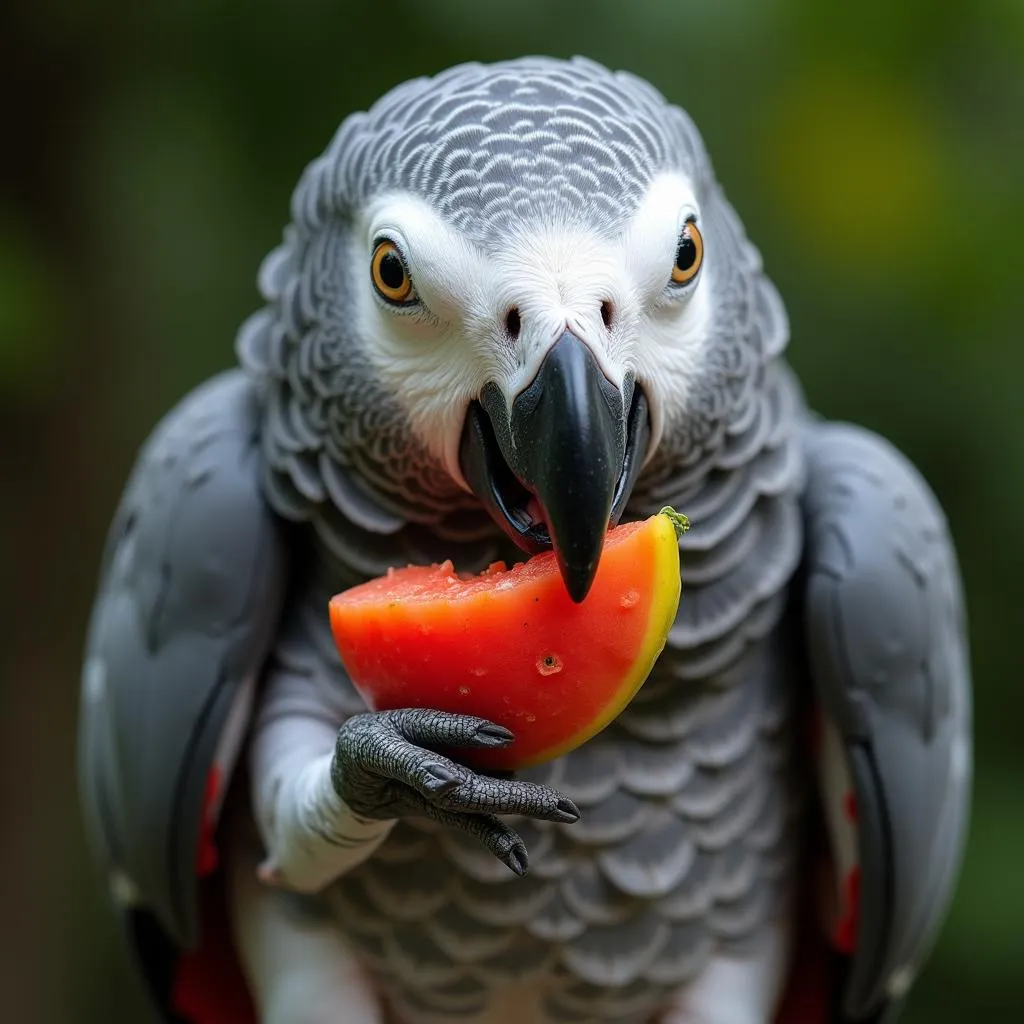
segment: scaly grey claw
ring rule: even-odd
[[[349,719],[339,730],[331,770],[332,782],[338,794],[358,816],[379,820],[422,815],[475,836],[518,875],[526,873],[529,857],[521,838],[496,815],[510,814],[563,823],[574,823],[581,814],[573,802],[550,788],[522,780],[479,774],[441,754],[438,748],[494,747],[507,745],[515,738],[508,729],[482,719],[425,709],[405,709],[393,711],[361,714]]]

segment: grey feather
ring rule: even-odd
[[[723,945],[734,950],[742,947],[733,943],[743,944],[757,934],[758,926],[773,910],[778,913],[780,906],[776,896],[767,885],[753,884],[732,899],[719,898],[709,911],[708,920],[709,927]]]
[[[559,891],[555,891],[550,900],[526,926],[528,932],[545,943],[561,945],[585,933],[588,926],[586,920],[575,912]]]
[[[558,880],[564,878],[578,859],[579,846],[572,838],[559,829],[553,829],[550,833],[554,841],[552,846],[546,850],[544,858],[533,864],[530,871],[545,880]]]
[[[561,894],[566,904],[577,917],[588,924],[613,924],[627,918],[636,906],[630,895],[610,882],[594,861],[585,860],[580,862],[574,871],[566,874],[560,887]]]
[[[380,912],[378,905],[371,900],[364,885],[344,887],[332,887],[320,897],[307,897],[312,902],[321,902],[337,918],[348,922],[349,937],[354,937],[361,948],[368,943],[371,948],[383,949],[382,938],[391,932],[392,926]]]
[[[392,991],[388,1000],[389,1005],[400,1015],[400,1019],[408,1019],[438,1024],[462,1017],[470,1017],[486,1006],[486,994],[482,995],[475,1006],[468,1007],[457,1012],[447,1005],[442,1008],[438,1003],[448,1003],[442,996],[438,1002],[423,999],[415,989],[401,987],[400,981],[393,981],[390,987]]]
[[[962,856],[970,805],[972,720],[969,659],[959,570],[946,523],[932,493],[913,467],[890,444],[861,429],[840,425],[814,425],[806,431],[811,473],[806,499],[809,533],[806,621],[815,686],[845,742],[857,791],[863,872],[860,940],[845,995],[846,1010],[855,1016],[900,999],[931,947],[946,910]]]
[[[644,831],[651,826],[651,806],[649,802],[633,795],[619,785],[606,798],[594,803],[576,825],[571,834],[572,840],[577,843],[601,846],[621,842],[639,831]]]
[[[498,926],[488,929],[481,929],[478,917],[468,912],[455,903],[450,902],[441,908],[425,925],[429,938],[439,946],[454,963],[472,965],[480,960],[500,954],[510,946],[514,937],[514,931],[506,927]]]
[[[562,952],[562,960],[577,977],[593,985],[624,986],[638,978],[668,940],[669,926],[652,911],[640,911],[627,920],[610,925],[590,925],[577,937],[567,942]]]
[[[685,876],[681,878],[675,888],[660,899],[658,905],[659,913],[667,920],[674,923],[686,922],[705,915],[710,908],[716,896],[714,880],[716,872],[717,859],[708,849],[698,849]],[[705,927],[704,931],[710,940],[711,934]]]
[[[760,852],[768,852],[778,847],[782,840],[786,827],[794,824],[794,800],[787,798],[787,794],[777,787],[770,787],[756,820],[746,831],[745,837],[747,845]]]
[[[666,809],[657,814],[653,814],[643,829],[620,844],[599,853],[596,858],[604,874],[616,887],[627,894],[648,899],[664,896],[676,886],[692,865],[696,856],[695,833],[682,821]]]
[[[442,949],[435,944],[425,930],[407,927],[396,927],[387,932],[384,943],[389,973],[401,980],[406,989],[424,989],[434,993],[460,978],[463,972]]]
[[[615,796],[618,788],[619,765],[622,755],[620,747],[609,736],[601,735],[582,747],[570,758],[564,760],[558,787],[580,807],[589,807]]]
[[[601,985],[599,998],[595,999],[595,987],[583,984],[571,985],[558,991],[556,995],[549,998],[550,1011],[556,1020],[592,1022],[596,1021],[647,1020],[657,1006],[657,1000],[646,978],[639,978],[630,983],[621,986]]]
[[[699,768],[690,784],[674,794],[670,805],[678,812],[697,822],[710,820],[720,815],[741,794],[750,790],[757,776],[763,769],[763,756],[757,744],[752,742],[736,760],[721,767],[712,764]]]
[[[112,526],[87,641],[79,745],[83,808],[97,855],[106,870],[129,878],[144,905],[176,941],[187,946],[197,938],[195,866],[207,779],[226,714],[261,667],[285,593],[286,553],[282,535],[259,491],[258,407],[251,385],[239,372],[216,377],[184,399],[158,426],[140,454]]]
[[[521,881],[525,884],[495,887],[488,883],[477,882],[467,876],[457,876],[451,880],[451,889],[455,902],[479,921],[497,927],[508,927],[526,924],[554,898],[554,888],[550,883],[534,877],[532,873]]]
[[[358,478],[347,473],[338,462],[322,452],[318,464],[326,492],[337,509],[353,524],[368,532],[389,534],[397,532],[404,524],[404,520],[397,515],[386,513],[357,483]]]
[[[696,976],[715,950],[716,944],[713,934],[705,921],[693,919],[684,923],[672,924],[667,938],[659,953],[646,967],[645,978],[654,984],[670,987],[677,987]]]
[[[523,929],[513,933],[513,941],[507,949],[482,961],[476,968],[479,977],[498,985],[506,985],[525,981],[540,980],[549,972],[556,955],[556,949],[545,943],[539,943]]]
[[[380,914],[390,917],[397,921],[414,921],[430,917],[449,901],[445,889],[448,873],[442,863],[427,859],[418,865],[414,872],[403,866],[396,867],[384,860],[369,863],[364,873],[363,882],[367,896]]]
[[[463,973],[449,983],[435,986],[430,1007],[443,1011],[449,1020],[449,1015],[464,1015],[475,1014],[485,1005],[489,993],[487,985],[476,977]]]
[[[695,822],[693,826],[694,837],[703,849],[725,853],[730,846],[740,841],[758,817],[771,784],[762,773],[742,790],[722,808],[721,812],[711,817]]]
[[[681,790],[694,774],[695,766],[683,741],[664,744],[627,744],[624,748],[624,756],[620,769],[621,783],[626,791],[638,796],[668,796]]]

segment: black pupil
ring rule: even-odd
[[[381,259],[379,265],[379,276],[382,283],[388,288],[395,290],[401,289],[405,281],[405,270],[401,260],[395,252],[388,252]]]
[[[683,271],[687,271],[692,268],[697,258],[697,248],[695,243],[691,237],[684,235],[680,240],[676,258],[676,265],[679,270]]]

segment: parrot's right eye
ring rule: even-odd
[[[408,305],[416,301],[416,295],[408,269],[395,243],[385,238],[376,244],[371,261],[371,274],[374,286],[382,298],[390,303],[398,305]]]

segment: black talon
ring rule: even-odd
[[[581,815],[579,810],[573,801],[566,798],[560,798],[556,805],[557,810],[564,815],[564,819],[567,823],[577,821]]]
[[[464,777],[459,773],[455,773],[443,765],[432,763],[424,765],[424,769],[432,778],[426,783],[434,794],[441,794],[455,788],[464,781]]]
[[[514,740],[514,734],[506,728],[496,724],[486,724],[478,728],[474,736],[475,742],[483,746],[491,746],[506,745]]]
[[[529,857],[525,848],[521,847],[515,847],[508,852],[505,862],[515,873],[521,877],[525,875],[529,868]]]

